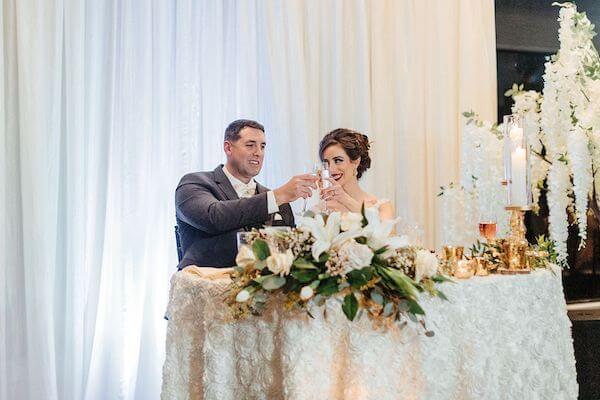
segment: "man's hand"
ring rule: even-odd
[[[318,177],[310,174],[305,174],[303,175],[298,175],[291,178],[287,183],[273,191],[275,195],[276,201],[278,206],[285,203],[289,203],[294,201],[301,197],[305,199],[312,195],[311,189],[317,189],[317,185]]]

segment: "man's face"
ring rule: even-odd
[[[249,127],[244,127],[240,132],[240,138],[234,142],[224,141],[224,149],[227,156],[228,167],[233,169],[232,173],[239,176],[244,181],[248,181],[259,174],[263,164],[265,147],[266,145],[264,132],[258,129]]]

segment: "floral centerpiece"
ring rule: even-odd
[[[287,310],[302,310],[312,317],[311,310],[324,305],[327,300],[335,297],[341,299],[341,308],[346,317],[351,321],[365,313],[381,326],[389,326],[394,322],[418,321],[425,329],[427,335],[433,335],[432,331],[427,331],[423,318],[425,312],[419,303],[419,293],[423,292],[446,299],[443,293],[436,287],[436,283],[449,280],[438,273],[438,258],[428,250],[410,245],[405,237],[391,235],[395,221],[381,221],[377,210],[373,208],[362,209],[362,213],[344,213],[334,212],[328,215],[310,214],[298,218],[297,227],[284,231],[271,228],[252,231],[237,255],[235,271],[227,302],[235,318],[261,314],[272,299],[279,298]]]

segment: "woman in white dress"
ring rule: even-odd
[[[327,211],[354,212],[360,212],[363,204],[367,207],[378,207],[381,220],[394,218],[393,204],[388,200],[380,200],[374,195],[366,192],[359,186],[359,180],[372,163],[369,154],[370,145],[366,135],[349,129],[339,128],[328,133],[321,141],[319,147],[319,156],[322,161],[328,163],[332,186],[321,191],[321,199],[326,202]]]

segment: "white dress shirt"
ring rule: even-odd
[[[237,179],[224,165],[223,170],[237,194],[239,198],[245,198],[254,196],[256,193],[256,188],[257,184],[255,180],[251,179],[247,184]],[[267,191],[268,210],[268,214],[271,214],[279,212],[279,208],[276,202],[275,196],[273,191]],[[281,219],[282,216],[276,215],[276,219]]]

